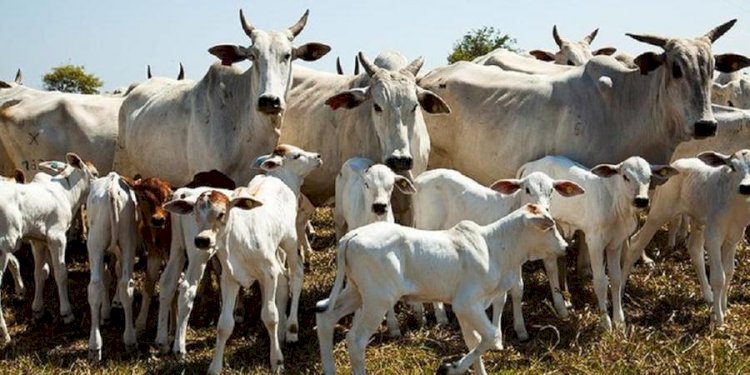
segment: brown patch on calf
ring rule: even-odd
[[[229,197],[228,197],[224,194],[220,192],[214,190],[209,192],[207,198],[209,202],[213,204],[217,204],[225,206],[225,207],[228,206],[229,201]]]
[[[154,252],[163,259],[165,259],[171,242],[171,226],[169,212],[162,207],[171,197],[172,193],[172,187],[166,182],[157,178],[148,178],[135,181],[122,177],[128,183],[132,183],[138,200],[138,209],[140,212],[140,217],[139,230],[148,251]],[[159,228],[151,226],[152,220],[164,220],[164,226]]]
[[[526,206],[526,210],[532,214],[537,215],[541,215],[542,213],[540,206],[535,204],[527,204]]]
[[[285,156],[287,152],[291,151],[291,146],[290,146],[286,144],[278,144],[274,149],[272,153],[274,155],[281,156]]]

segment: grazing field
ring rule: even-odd
[[[725,326],[719,330],[710,325],[710,308],[703,300],[691,264],[683,246],[673,253],[656,255],[657,267],[651,271],[639,266],[630,280],[624,300],[628,326],[625,332],[604,333],[599,329],[595,297],[590,280],[578,281],[571,270],[572,315],[565,321],[556,318],[543,268],[538,263],[526,267],[525,278],[524,312],[531,340],[519,343],[513,332],[508,302],[503,327],[505,350],[488,353],[484,358],[489,372],[496,373],[699,373],[750,373],[750,253],[744,243],[737,253],[738,268],[732,283],[729,312]],[[153,305],[148,329],[140,338],[138,352],[126,353],[122,340],[122,314],[114,311],[111,322],[103,330],[103,363],[92,365],[86,361],[90,319],[86,291],[88,276],[85,248],[80,243],[69,248],[70,296],[76,318],[75,324],[65,325],[59,320],[57,295],[52,277],[48,280],[45,290],[46,319],[38,323],[31,322],[31,301],[33,294],[32,264],[29,251],[21,252],[23,270],[28,289],[23,303],[13,298],[12,280],[6,275],[3,285],[2,300],[13,343],[0,349],[0,373],[107,373],[205,373],[212,356],[220,304],[216,280],[199,294],[191,317],[187,343],[188,358],[181,362],[168,355],[163,357],[150,345],[155,338],[157,304]],[[397,340],[387,337],[384,326],[373,338],[367,352],[368,370],[373,373],[433,373],[441,363],[458,358],[465,350],[457,325],[418,329],[407,314],[401,314],[403,337]],[[286,373],[317,373],[321,371],[313,315],[309,310],[316,301],[327,296],[333,281],[334,270],[332,217],[330,210],[318,210],[314,223],[318,233],[312,245],[320,249],[311,260],[311,270],[306,273],[300,312],[300,343],[284,347]],[[268,341],[252,291],[243,298],[247,313],[245,322],[236,325],[228,344],[224,373],[268,373]],[[343,337],[350,321],[344,320],[337,336],[336,357],[340,372],[349,372],[348,357]],[[648,253],[653,254],[667,239],[660,233]]]

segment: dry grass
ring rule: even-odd
[[[702,373],[750,373],[750,260],[745,245],[737,254],[739,265],[730,295],[730,309],[725,327],[716,330],[709,322],[710,307],[703,302],[692,267],[684,250],[657,257],[657,268],[651,271],[639,267],[629,281],[625,301],[627,332],[604,333],[599,329],[595,298],[590,281],[571,281],[573,312],[570,320],[562,321],[556,317],[542,268],[536,265],[527,266],[524,309],[531,341],[520,343],[513,332],[510,312],[504,315],[504,339],[506,350],[485,354],[486,367],[493,373]],[[6,275],[3,291],[5,314],[14,342],[0,350],[0,373],[108,373],[204,373],[211,358],[220,303],[218,293],[209,290],[197,298],[188,336],[188,359],[180,363],[170,356],[159,356],[149,344],[154,341],[156,326],[156,303],[147,329],[137,353],[125,353],[121,339],[122,331],[121,314],[113,314],[113,323],[103,328],[105,361],[98,365],[90,365],[86,360],[90,315],[86,295],[88,277],[85,253],[80,245],[70,250],[70,296],[77,322],[66,327],[58,319],[56,290],[51,279],[45,289],[47,316],[46,322],[34,324],[30,321],[32,290],[27,293],[25,302],[19,303],[12,299],[12,284]],[[405,337],[389,339],[383,330],[374,336],[367,352],[368,370],[373,373],[433,373],[441,363],[458,358],[465,350],[457,326],[417,329],[406,314],[401,314]],[[287,373],[317,373],[321,371],[313,316],[309,309],[329,292],[334,273],[331,211],[319,210],[314,223],[319,232],[313,246],[325,248],[311,258],[312,271],[306,274],[301,310],[300,343],[283,348]],[[225,373],[264,373],[268,371],[268,338],[261,323],[255,297],[250,293],[243,299],[249,313],[245,323],[237,324],[229,343],[225,361]],[[336,359],[340,371],[349,372],[349,359],[342,338],[349,321],[345,320],[337,334]],[[30,254],[23,254],[27,260],[22,263],[26,277],[31,275]],[[664,235],[660,232],[651,251],[663,245]]]

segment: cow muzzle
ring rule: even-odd
[[[150,221],[150,226],[154,228],[159,229],[164,228],[164,227],[166,223],[166,218],[164,217],[152,217]]]
[[[715,136],[717,131],[718,126],[716,121],[712,120],[699,120],[694,125],[694,138],[699,139]]]
[[[413,165],[413,161],[412,157],[408,156],[399,156],[395,157],[389,157],[386,161],[386,165],[394,171],[397,172],[401,172],[411,170]]]
[[[211,242],[210,238],[202,236],[196,236],[194,240],[194,244],[198,249],[205,250],[209,249],[211,246]]]
[[[383,215],[386,213],[387,209],[387,204],[379,203],[374,203],[372,206],[372,212],[376,214],[377,215]]]
[[[636,197],[633,202],[633,204],[636,208],[643,209],[647,208],[649,205],[649,198],[645,197]]]
[[[739,186],[739,193],[742,195],[750,195],[750,185],[746,184],[743,184]]]
[[[276,115],[282,112],[283,110],[282,102],[280,97],[273,95],[263,95],[258,98],[257,108],[259,112],[270,115]]]

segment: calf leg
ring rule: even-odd
[[[725,282],[722,291],[721,301],[723,310],[726,315],[729,289],[735,270],[735,264],[734,260],[737,246],[739,243],[741,237],[741,233],[739,238],[725,241],[721,249],[723,266],[725,273]]]
[[[462,336],[467,347],[470,351],[475,349],[479,345],[481,338],[471,325],[463,319],[459,319],[459,324],[462,332]],[[486,370],[483,363],[481,357],[477,357],[473,363],[472,366],[476,374],[482,375],[486,374]]]
[[[168,261],[159,281],[160,286],[157,334],[155,342],[161,353],[165,353],[169,351],[169,327],[170,315],[174,315],[177,309],[173,305],[176,290],[180,274],[184,267],[185,261],[185,249],[177,247],[171,249]],[[173,242],[179,240],[173,238]],[[174,329],[174,324],[171,328]]]
[[[48,235],[48,248],[50,252],[50,258],[57,286],[60,303],[60,314],[65,324],[73,323],[74,318],[68,296],[68,273],[65,261],[65,248],[66,244],[65,231],[56,231],[60,234]]]
[[[544,259],[543,261],[546,273],[548,277],[555,308],[558,314],[562,319],[566,319],[570,316],[565,301],[560,285],[559,276],[558,261],[557,257]]]
[[[587,238],[593,276],[593,281],[595,293],[597,297],[598,305],[600,313],[601,325],[605,330],[612,330],[611,320],[608,314],[607,308],[608,288],[608,281],[604,266],[604,248],[601,244],[602,242],[598,235],[588,235]]]
[[[234,305],[240,285],[225,272],[221,277],[221,283],[222,303],[221,314],[217,326],[217,336],[214,356],[207,372],[210,374],[219,374],[223,366],[223,355],[227,339],[231,334],[235,324],[233,314]]]
[[[278,310],[275,298],[277,294],[277,286],[280,282],[279,279],[284,277],[281,269],[276,269],[273,266],[265,272],[265,280],[260,280],[262,292],[263,306],[261,313],[261,318],[267,330],[270,341],[270,358],[272,371],[276,373],[284,373],[283,359],[283,355],[281,350],[279,337],[281,336],[280,317],[286,312]]]
[[[643,253],[646,247],[663,223],[670,219],[668,216],[662,215],[658,217],[659,213],[657,209],[652,209],[651,215],[647,220],[643,227],[633,236],[627,248],[622,265],[622,275],[624,280],[627,280],[636,261]]]
[[[688,250],[700,284],[704,299],[707,303],[712,304],[715,297],[708,282],[708,279],[706,273],[704,257],[704,241],[705,243],[704,233],[705,227],[695,227],[690,233],[688,241]]]
[[[512,304],[514,329],[520,341],[525,341],[529,339],[529,336],[525,327],[525,321],[523,316],[522,305],[523,290],[524,286],[521,271],[519,270],[519,276],[515,286],[510,291]],[[504,307],[503,306],[507,297],[508,296],[501,296],[494,301],[502,300],[502,303],[499,307],[499,313],[501,314]],[[496,320],[493,319],[493,323],[496,327],[500,328],[500,315],[498,315]],[[495,306],[493,302],[493,311],[495,310]]]
[[[298,338],[298,311],[300,295],[301,295],[304,272],[303,262],[298,252],[299,247],[296,239],[291,239],[282,244],[282,247],[285,251],[287,255],[287,264],[290,271],[289,276],[291,286],[292,296],[291,306],[287,323],[285,329],[287,342],[297,342]]]
[[[118,292],[123,309],[125,322],[125,327],[123,335],[123,340],[127,351],[133,350],[136,346],[136,332],[133,321],[134,319],[133,309],[134,293],[134,284],[133,273],[135,258],[135,244],[126,236],[121,237],[121,253],[117,263],[120,265],[120,274],[118,284]]]
[[[448,365],[444,364],[439,371],[449,374],[459,374],[467,372],[469,367],[478,361],[481,361],[481,355],[485,352],[493,348],[502,349],[502,337],[501,330],[496,327],[490,322],[485,313],[482,304],[478,303],[475,297],[467,295],[453,304],[454,311],[460,322],[464,322],[465,326],[472,328],[472,336],[475,329],[481,338],[476,346],[457,362]],[[506,290],[501,293],[506,295]]]
[[[724,312],[722,302],[722,292],[726,279],[721,257],[721,246],[723,242],[718,234],[712,230],[707,230],[705,244],[708,255],[710,274],[710,283],[713,294],[713,316],[714,320],[718,326],[722,326],[724,321]]]
[[[321,313],[316,313],[317,335],[319,340],[320,352],[325,375],[334,375],[336,372],[333,351],[333,339],[335,324],[342,318],[352,313],[361,306],[361,299],[358,292],[349,283],[337,298],[336,302],[336,306],[328,306],[327,310]]]
[[[179,290],[177,314],[177,320],[175,330],[175,337],[173,347],[173,351],[179,359],[186,354],[185,339],[189,316],[192,310],[198,284],[204,273],[208,260],[213,254],[208,252],[196,249],[189,249],[188,267],[184,279],[179,285]],[[228,272],[222,272],[222,281],[225,275],[228,277]],[[232,301],[232,311],[236,302]],[[236,298],[237,293],[233,293],[233,298]],[[222,297],[224,296],[222,287]]]
[[[149,251],[147,258],[147,272],[142,295],[142,304],[136,322],[136,329],[139,334],[143,332],[146,328],[146,327],[151,301],[155,293],[155,285],[159,278],[159,273],[161,266],[161,259],[156,251]]]
[[[87,243],[90,268],[90,281],[88,285],[88,302],[90,306],[91,314],[91,325],[89,343],[89,349],[88,357],[90,361],[100,361],[101,357],[102,341],[100,329],[102,303],[104,298],[104,290],[107,287],[103,281],[104,263],[103,265],[104,251],[102,248],[93,248],[93,240]]]
[[[437,302],[433,303],[433,308],[436,319],[438,325],[446,325],[449,323],[447,315],[444,306],[442,302]]]
[[[388,309],[396,302],[378,296],[374,296],[370,298],[362,298],[362,308],[356,310],[351,329],[346,336],[351,360],[352,372],[356,375],[365,375],[365,353],[367,345],[371,336],[375,333]]]
[[[25,294],[25,287],[20,271],[20,265],[18,260],[12,253],[7,253],[8,263],[8,268],[12,275],[15,285],[15,293],[18,297],[22,298]]]
[[[0,335],[2,335],[2,341],[0,344],[8,344],[11,340],[4,317],[3,309],[1,303],[2,297],[0,294]],[[9,253],[4,251],[0,250],[0,287],[2,283],[2,278],[6,268],[8,261],[8,257]]]
[[[613,310],[612,314],[615,325],[619,325],[624,329],[624,314],[622,308],[622,290],[621,254],[623,245],[619,242],[608,246],[606,250],[607,252],[606,256],[608,265],[608,270],[611,286],[611,293]]]
[[[35,283],[34,298],[32,302],[32,314],[34,320],[40,320],[44,315],[44,287],[45,281],[48,276],[48,270],[46,273],[44,269],[48,255],[47,249],[44,243],[37,241],[30,241],[34,262],[34,281]]]

